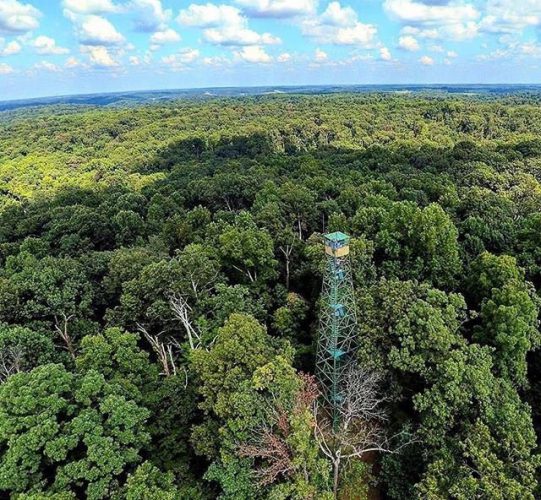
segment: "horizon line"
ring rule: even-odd
[[[152,88],[108,91],[102,92],[90,92],[67,94],[57,94],[18,98],[0,99],[0,103],[12,103],[39,100],[69,98],[106,95],[143,93],[175,92],[214,90],[257,89],[302,88],[321,88],[332,87],[337,88],[360,87],[460,87],[537,87],[541,88],[541,83],[454,83],[436,82],[434,83],[373,83],[309,84],[291,84],[261,85],[234,86],[228,85],[161,88]]]

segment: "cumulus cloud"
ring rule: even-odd
[[[153,34],[150,39],[151,43],[160,45],[163,44],[179,42],[181,40],[181,36],[174,30],[169,28],[162,31],[158,31]]]
[[[529,59],[533,58],[537,59],[541,58],[541,44],[534,41],[521,42],[519,41],[515,41],[510,43],[504,48],[497,49],[487,54],[482,54],[477,56],[476,59],[483,62],[489,61],[493,61],[501,59],[511,59],[515,60],[525,58]]]
[[[398,47],[401,49],[408,51],[418,51],[420,48],[418,41],[412,36],[401,36],[399,39],[398,43]]]
[[[88,15],[93,14],[101,14],[115,12],[119,11],[120,8],[114,4],[111,0],[63,0],[63,4],[64,8],[72,13]]]
[[[421,64],[426,66],[430,66],[434,64],[434,60],[430,57],[426,55],[423,55],[419,60],[419,61]]]
[[[45,36],[39,36],[31,43],[37,53],[43,55],[58,55],[65,54],[69,53],[69,49],[62,47],[57,46],[55,40],[49,37]]]
[[[0,0],[0,32],[11,34],[24,33],[36,29],[39,25],[39,19],[41,16],[41,12],[31,4],[24,4],[16,0]]]
[[[144,32],[150,32],[163,31],[167,29],[167,24],[172,17],[172,11],[164,8],[160,0],[133,0],[128,4],[128,8],[133,10],[137,13],[136,20],[136,30]]]
[[[184,48],[178,52],[178,53],[162,57],[162,62],[168,65],[176,67],[183,66],[191,63],[195,61],[200,55],[199,50],[191,48]]]
[[[81,45],[81,52],[87,54],[90,62],[92,66],[100,68],[109,68],[119,66],[119,62],[114,59],[109,50],[107,46],[99,46]]]
[[[172,10],[163,8],[161,0],[130,0],[123,3],[114,3],[110,0],[64,0],[65,15],[72,20],[81,22],[80,16],[97,15],[109,13],[120,13],[131,16],[135,22],[135,29],[138,31],[152,33],[159,31],[163,31],[167,29],[167,23],[172,19]]]
[[[380,58],[381,60],[386,61],[391,61],[392,59],[391,53],[387,47],[383,47],[379,49]]]
[[[315,50],[314,59],[316,62],[320,63],[324,62],[328,60],[328,54],[322,50],[318,48]]]
[[[327,8],[320,17],[320,21],[322,24],[334,26],[349,27],[354,26],[357,20],[357,14],[353,8],[349,7],[342,7],[338,1],[334,1],[329,4]]]
[[[210,43],[220,45],[229,45],[233,46],[240,45],[248,46],[256,44],[277,44],[282,41],[269,33],[260,34],[248,29],[237,29],[234,27],[225,27],[223,28],[209,29],[204,31],[204,39]]]
[[[277,61],[281,63],[287,63],[287,62],[291,61],[292,57],[291,54],[287,53],[282,53],[277,57]]]
[[[0,39],[0,57],[5,57],[9,56],[14,55],[20,52],[22,48],[20,44],[16,41],[12,41],[4,45],[3,46],[4,41]]]
[[[385,0],[384,9],[391,17],[405,24],[410,32],[405,34],[416,34],[420,37],[449,39],[457,41],[469,39],[476,36],[479,29],[478,20],[481,14],[472,4],[456,1],[444,2],[440,1],[398,0]]]
[[[14,72],[14,69],[8,64],[4,63],[0,63],[0,74],[2,75],[6,75]]]
[[[314,38],[320,43],[340,45],[357,45],[366,47],[372,44],[374,38],[377,32],[376,26],[362,23],[358,19],[357,13],[349,7],[342,7],[339,2],[333,1],[328,5],[326,10],[321,15],[306,19],[302,23],[302,31],[304,35]]]
[[[271,56],[265,52],[265,50],[260,46],[245,46],[240,50],[235,52],[235,56],[239,59],[246,62],[253,63],[270,63],[272,60]]]
[[[207,57],[203,58],[203,62],[205,65],[218,67],[223,66],[229,65],[231,64],[231,60],[226,57],[220,56],[214,56],[210,57]]]
[[[100,16],[94,15],[86,16],[77,29],[77,31],[80,42],[85,45],[105,46],[116,45],[123,43],[125,39],[116,29],[110,21]]]
[[[409,24],[434,24],[438,25],[471,21],[475,20],[479,17],[479,13],[472,4],[458,3],[459,2],[429,4],[413,0],[385,0],[384,5],[384,9],[394,17],[403,22]]]
[[[81,66],[81,64],[77,58],[73,57],[69,57],[66,61],[64,65],[67,68],[73,68]]]
[[[416,27],[410,26],[406,26],[401,29],[400,34],[403,35],[411,35],[417,38],[428,39],[436,39],[440,37],[440,34],[437,29],[423,29]]]
[[[316,11],[318,0],[235,0],[236,4],[240,6],[246,14],[252,17],[275,18],[287,18],[301,16],[311,14]]]
[[[480,31],[498,34],[512,34],[519,33],[524,29],[530,26],[541,26],[541,3],[537,0],[488,0],[485,7],[486,15],[479,24]]]
[[[203,29],[203,38],[206,42],[217,45],[244,46],[252,46],[274,44],[281,43],[281,40],[269,33],[258,33],[248,28],[248,23],[247,19],[238,8],[225,5],[216,5],[208,3],[203,5],[192,4],[186,9],[182,10],[177,18],[178,22],[186,26],[197,27]]]
[[[35,64],[34,63],[33,69],[39,70],[43,70],[53,72],[57,72],[61,71],[61,68],[55,64],[45,60],[43,60],[39,62]]]
[[[228,5],[217,5],[210,3],[205,4],[191,4],[188,8],[181,11],[177,19],[183,25],[202,28],[219,27],[225,25],[241,25],[246,24],[239,9]]]

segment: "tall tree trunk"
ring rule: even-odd
[[[287,255],[286,258],[286,288],[289,292],[290,284],[290,266],[289,255]]]
[[[333,493],[334,499],[338,499],[339,474],[340,464],[340,455],[333,460]]]

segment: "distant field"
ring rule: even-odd
[[[0,111],[29,107],[59,104],[104,106],[117,105],[132,105],[180,98],[199,99],[208,99],[214,97],[231,97],[264,95],[276,93],[297,94],[320,94],[349,92],[354,93],[395,93],[424,93],[443,96],[449,94],[479,95],[481,96],[523,94],[541,94],[541,85],[441,85],[364,85],[304,86],[244,87],[158,90],[150,91],[132,91],[111,93],[45,97],[41,98],[0,101]]]

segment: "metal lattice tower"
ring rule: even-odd
[[[349,259],[349,236],[339,231],[324,235],[325,243],[326,265],[323,281],[316,363],[316,375],[333,421],[333,425],[337,425],[339,418],[339,410],[342,400],[342,390],[345,373],[355,361],[357,320],[352,275]]]

